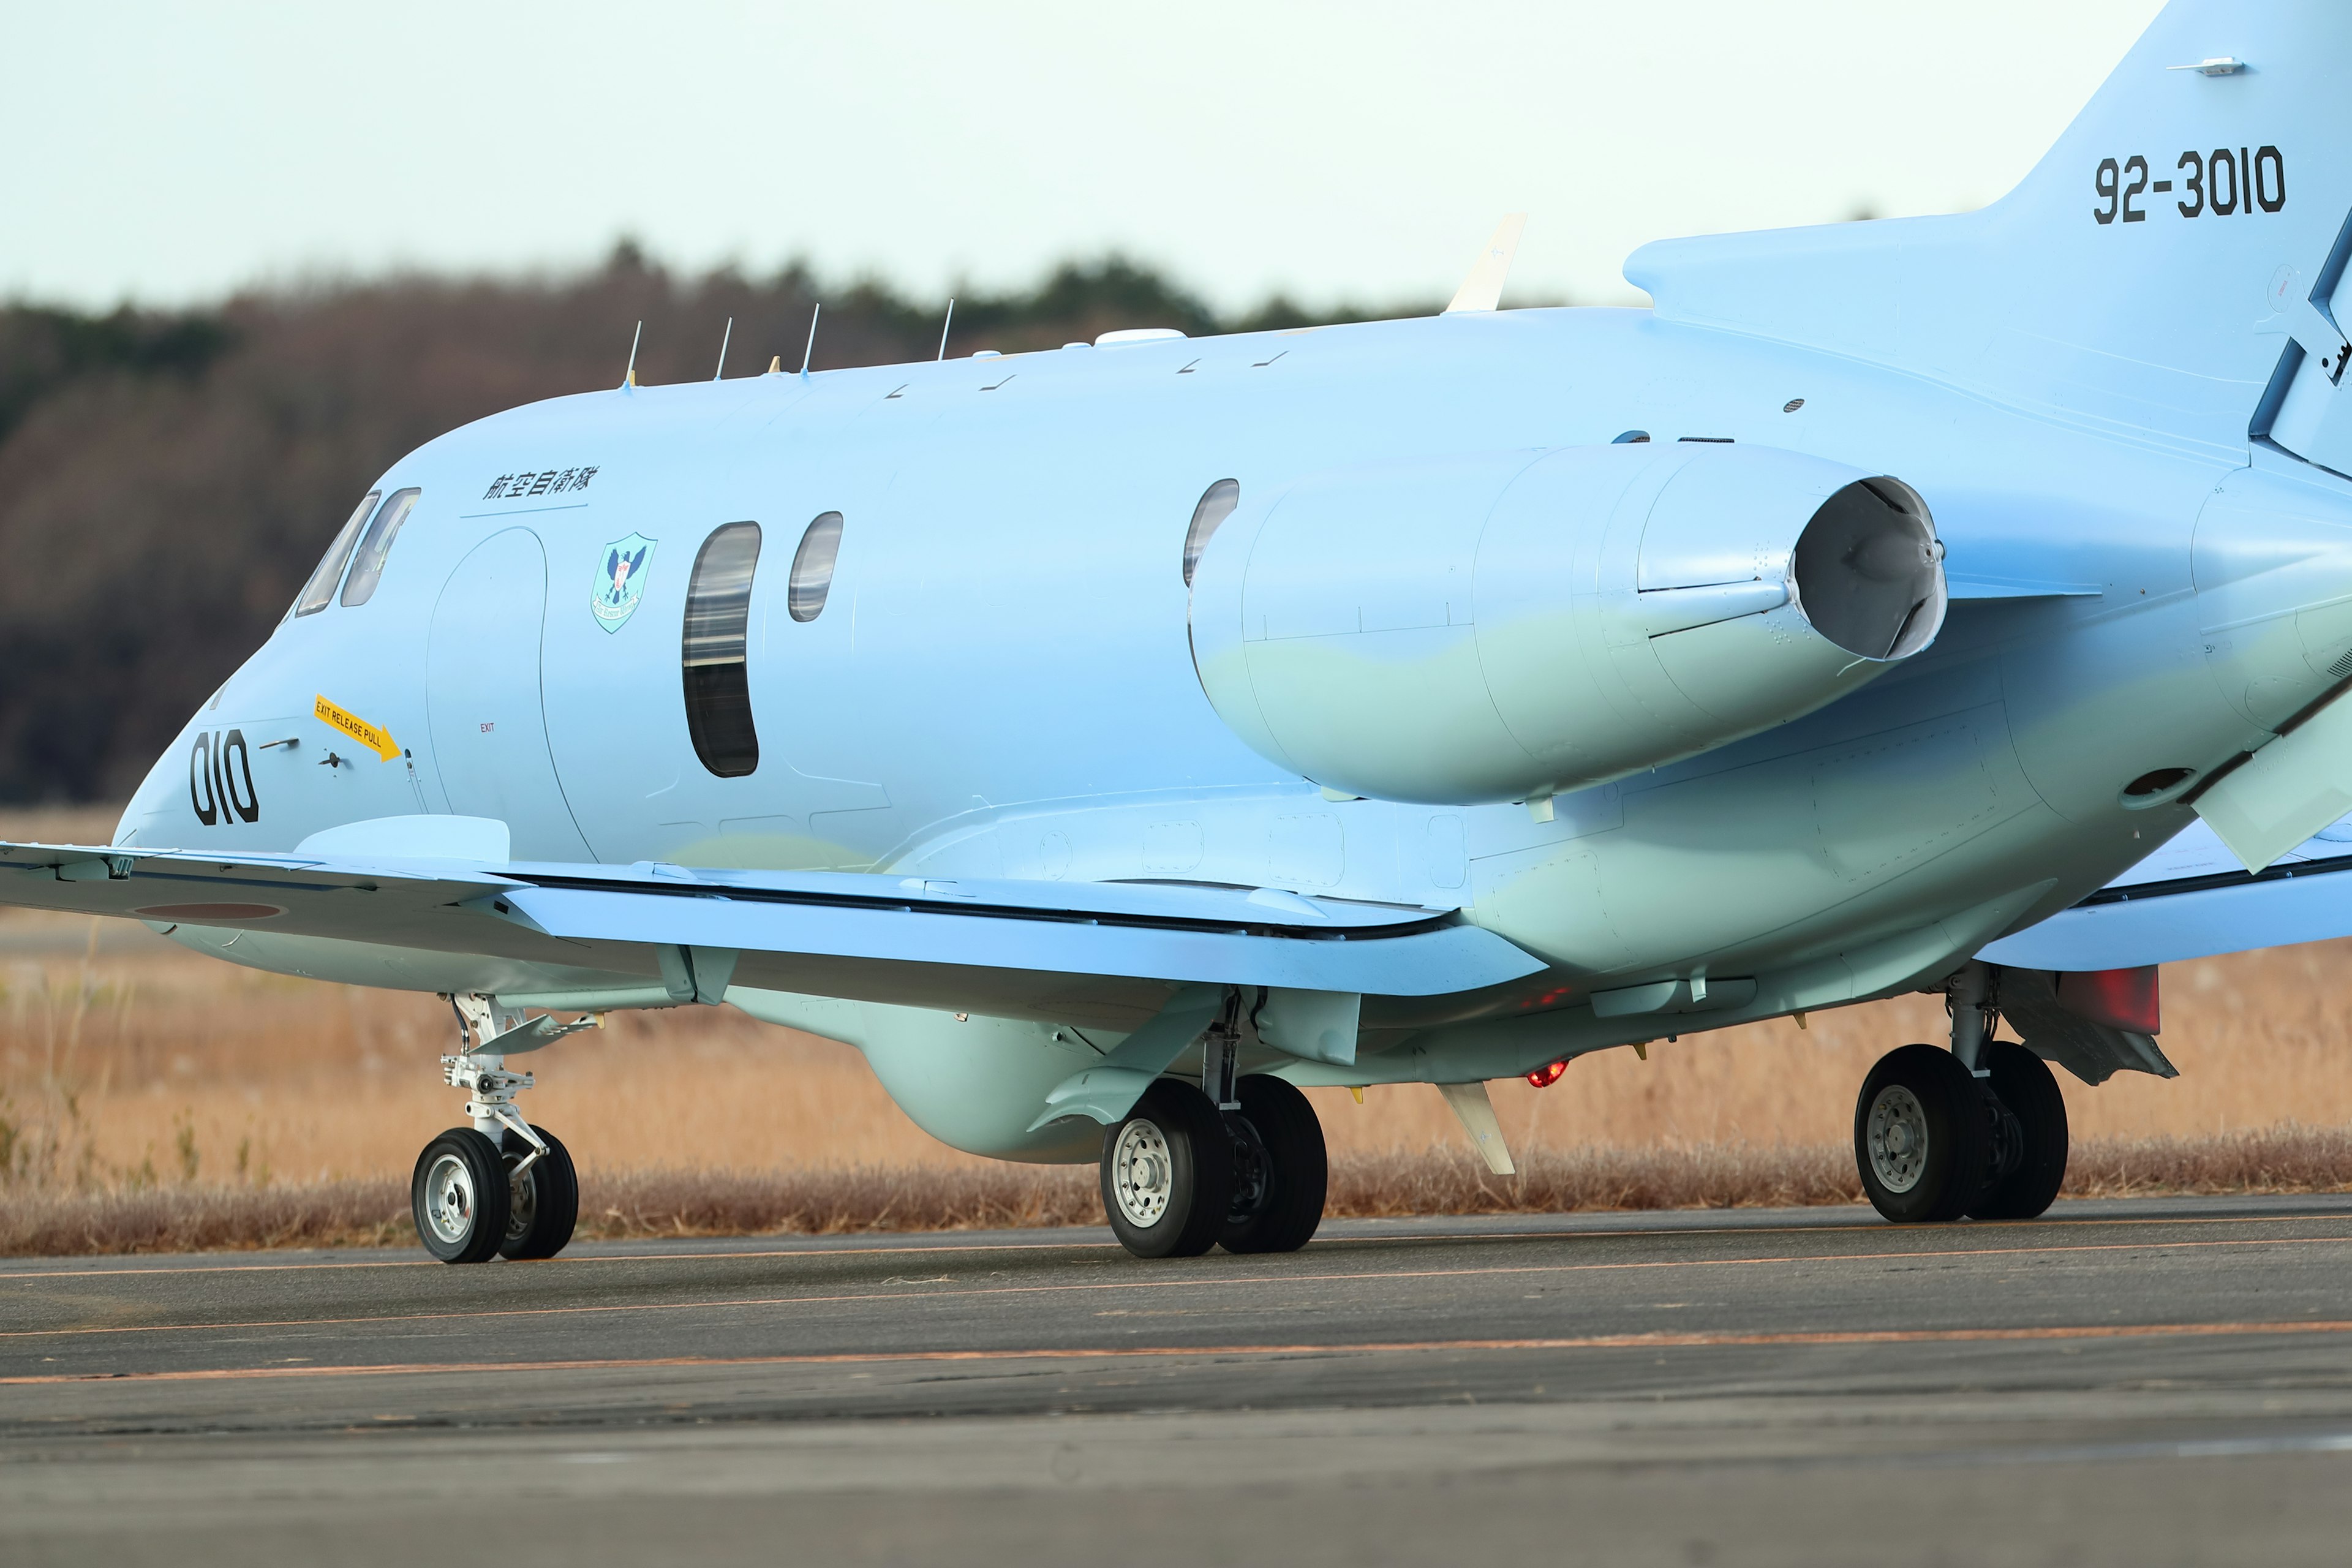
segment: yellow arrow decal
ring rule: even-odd
[[[401,748],[385,731],[368,723],[333,703],[321,694],[315,698],[314,716],[377,753],[381,760],[387,762],[401,754]]]

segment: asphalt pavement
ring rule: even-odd
[[[2352,1559],[2352,1199],[2074,1202],[2037,1222],[1894,1228],[1860,1209],[1335,1223],[1296,1256],[1139,1262],[1095,1230],[579,1246],[553,1262],[449,1268],[406,1251],[0,1261],[0,1563],[416,1563],[458,1551],[494,1563],[2342,1563]]]

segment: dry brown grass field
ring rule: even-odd
[[[454,1037],[448,1007],[433,997],[365,991],[247,972],[192,954],[131,924],[3,911],[0,933],[0,1208],[110,1194],[278,1191],[343,1181],[375,1202],[405,1176],[422,1142],[457,1120],[460,1096],[438,1083],[437,1057]],[[1339,1173],[1334,1197],[1357,1213],[1429,1205],[1511,1207],[1603,1204],[1620,1187],[1643,1203],[1851,1199],[1843,1153],[1855,1091],[1871,1061],[1894,1044],[1937,1037],[1944,1018],[1936,998],[1914,997],[1762,1025],[1587,1057],[1541,1091],[1516,1079],[1492,1087],[1503,1127],[1531,1176],[1514,1196],[1481,1176],[1454,1119],[1426,1085],[1315,1093]],[[1086,1218],[1087,1173],[1010,1172],[938,1145],[895,1110],[855,1050],[765,1026],[727,1008],[621,1015],[534,1058],[529,1114],[562,1134],[604,1206],[708,1205],[712,1179],[770,1193],[740,1219],[760,1228],[829,1228],[807,1211],[809,1183],[860,1171],[866,1184],[910,1182],[904,1205],[833,1195],[840,1225],[948,1220]],[[2343,941],[2186,963],[2166,969],[2164,1046],[2183,1074],[2169,1083],[2129,1073],[2094,1089],[2060,1074],[2078,1142],[2077,1188],[2163,1185],[2143,1152],[2161,1148],[2173,1165],[2235,1134],[2298,1140],[2296,1186],[2347,1184],[2311,1168],[2313,1140],[2342,1147],[2352,1126],[2352,1061],[2337,995],[2352,951]],[[103,841],[111,818],[75,814],[0,820],[0,837]],[[608,1223],[621,1231],[688,1226],[675,1215]],[[716,1208],[692,1227],[726,1228]]]

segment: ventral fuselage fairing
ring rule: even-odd
[[[1997,970],[2060,971],[2020,946],[2199,816],[2257,870],[2352,805],[2352,429],[2337,307],[2352,208],[2351,17],[2330,6],[2175,5],[2019,189],[1979,213],[1659,244],[1628,263],[1655,308],[1503,310],[1196,341],[1152,335],[1048,353],[595,393],[529,406],[456,430],[393,465],[272,639],[207,703],[136,795],[117,837],[123,851],[491,867],[509,889],[383,928],[254,898],[128,904],[188,943],[265,968],[483,997],[718,999],[859,1046],[917,1120],[961,1147],[1024,1159],[1084,1158],[1191,1040],[1240,1040],[1249,1065],[1290,1083],[1475,1083],[1605,1047],[1967,980],[1955,1015],[1997,1018]],[[2027,1042],[2087,1077],[2168,1067],[2130,1009]],[[1031,921],[985,942],[838,934],[861,920],[945,922],[957,900]],[[1879,1107],[1879,1150],[1923,1147],[1947,1089],[1921,1081]],[[865,911],[756,941],[717,918],[752,900]],[[1379,920],[1401,959],[1391,984],[1331,967]]]

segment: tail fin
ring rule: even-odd
[[[1660,242],[1635,252],[1624,273],[1653,296],[1659,316],[1813,345],[1912,369],[2004,397],[2242,450],[2253,421],[2276,412],[2304,355],[2290,342],[2328,336],[2302,306],[2314,297],[2324,319],[2344,267],[2337,245],[2352,206],[2352,6],[2336,0],[2172,0],[2042,162],[2008,196],[1978,213]]]

